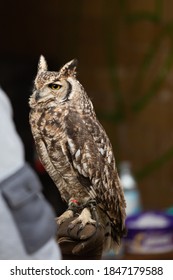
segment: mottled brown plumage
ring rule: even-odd
[[[60,192],[61,196],[68,204],[75,199],[82,206],[93,198],[96,202],[96,208],[99,216],[100,222],[105,228],[105,247],[109,249],[113,245],[112,241],[119,241],[124,232],[125,226],[125,200],[116,168],[111,144],[105,131],[97,119],[92,104],[83,87],[76,78],[76,60],[73,60],[63,66],[59,72],[52,72],[47,70],[47,65],[43,56],[41,56],[38,67],[38,72],[34,84],[33,92],[29,102],[31,108],[30,115],[30,123],[37,150],[40,158],[45,168],[53,180]],[[91,217],[89,208],[86,206],[83,210],[77,221],[82,222],[83,226],[88,222],[94,224],[95,222]],[[59,224],[68,217],[73,216],[73,211],[70,209],[63,214],[59,219]]]

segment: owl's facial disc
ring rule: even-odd
[[[62,79],[61,80],[57,79],[53,81],[52,81],[49,83],[47,83],[40,88],[37,87],[37,84],[35,85],[34,92],[35,101],[38,103],[43,102],[48,102],[49,100],[51,101],[52,99],[56,100],[57,103],[61,103],[61,104],[66,102],[69,101],[70,96],[72,91],[72,84],[68,80]]]

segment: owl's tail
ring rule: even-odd
[[[103,212],[103,210],[99,208],[98,210],[98,214],[100,222],[101,222],[104,227],[104,240],[103,251],[108,251],[111,249],[115,251],[115,253],[118,253],[121,242],[122,237],[123,237],[126,235],[127,231],[125,227],[126,226],[122,224],[122,222],[117,219],[117,221],[110,218],[110,217],[108,214],[108,213]]]

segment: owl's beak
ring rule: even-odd
[[[40,95],[39,91],[35,91],[35,100],[38,101],[40,97]]]

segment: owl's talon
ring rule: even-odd
[[[68,226],[68,230],[72,230],[74,227],[76,225],[71,222]]]
[[[78,232],[82,230],[84,228],[83,224],[80,224]]]

